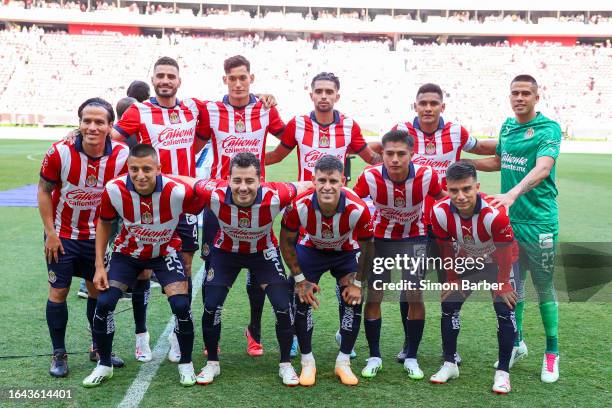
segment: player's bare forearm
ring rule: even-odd
[[[358,259],[357,271],[355,277],[355,279],[361,282],[365,279],[367,274],[367,269],[373,264],[374,245],[372,240],[359,240],[358,242],[360,249],[360,255]]]
[[[112,230],[112,223],[101,218],[99,218],[96,229],[95,250],[96,255],[95,260],[95,264],[96,268],[104,268],[104,259],[109,240]]]
[[[119,142],[124,142],[126,139],[122,134],[115,129],[113,128],[111,128],[111,130],[110,135],[112,140],[121,141]]]
[[[545,156],[537,159],[536,165],[521,181],[518,185],[509,191],[515,198],[515,199],[523,195],[537,187],[543,180],[549,176],[555,162],[552,157]]]
[[[314,186],[312,182],[313,181],[304,181],[300,182],[296,182],[294,183],[296,187],[296,194],[299,195],[308,190],[315,187]]]
[[[207,144],[208,140],[204,140],[199,137],[196,137],[195,140],[194,144],[195,154],[198,154],[204,147]]]
[[[378,153],[374,151],[368,146],[360,152],[359,155],[365,162],[372,165],[377,164],[382,162],[382,156]]]
[[[39,182],[37,195],[39,211],[45,232],[47,236],[55,234],[53,212],[52,192],[55,187],[55,184],[41,178]]]
[[[432,197],[436,200],[438,200],[447,196],[448,194],[449,193],[445,190],[441,190],[437,195],[433,196]]]
[[[265,161],[265,165],[269,165],[277,163],[283,160],[292,150],[280,144],[272,151],[266,153]]]
[[[498,143],[497,139],[479,139],[474,147],[474,148],[469,151],[469,153],[480,155],[495,155],[497,144]]]
[[[474,159],[470,160],[477,170],[481,171],[490,172],[497,171],[501,170],[501,160],[500,156],[496,156],[479,159]]]
[[[295,248],[295,244],[297,236],[297,233],[289,230],[283,227],[280,233],[280,247],[282,256],[292,275],[295,276],[300,274],[301,272],[297,259],[297,254]]]

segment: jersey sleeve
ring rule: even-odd
[[[365,207],[362,212],[362,213],[355,226],[355,233],[357,240],[370,240],[373,236],[373,228],[372,221],[369,209]]]
[[[140,113],[136,104],[134,103],[127,109],[119,120],[114,126],[114,129],[118,131],[122,135],[127,138],[139,132],[141,120]]]
[[[194,193],[198,201],[202,207],[210,207],[212,199],[212,192],[216,189],[218,184],[220,180],[212,179],[207,180],[200,180],[194,184]]]
[[[297,188],[295,184],[286,182],[274,182],[269,185],[275,190],[276,190],[279,197],[280,203],[280,208],[284,208],[288,206],[293,200],[297,194]]]
[[[277,107],[272,107],[269,112],[269,118],[268,131],[272,134],[276,136],[280,136],[283,132],[285,128],[285,125],[280,116],[276,108]]]
[[[356,183],[353,188],[353,190],[359,197],[364,198],[370,195],[369,188],[365,175],[364,171],[358,178]]]
[[[429,185],[428,195],[434,197],[438,195],[442,190],[442,189],[438,173],[432,167],[432,172],[431,181]]]
[[[108,191],[108,188],[105,188],[102,195],[100,207],[100,218],[106,221],[111,221],[118,217],[118,213],[112,204]]]
[[[198,138],[206,141],[210,139],[211,135],[210,118],[206,100],[205,102],[197,99],[194,99],[198,110],[198,115],[195,134]]]
[[[497,294],[510,292],[514,290],[510,282],[510,274],[512,267],[512,256],[514,236],[512,228],[508,217],[505,213],[501,212],[495,217],[491,225],[491,233],[495,246],[495,250],[493,257],[498,267],[497,283],[501,284],[501,288],[494,291]]]
[[[468,131],[462,125],[461,128],[461,135],[460,139],[461,149],[464,151],[468,152],[474,148],[476,146],[477,142],[476,138],[470,135]]]
[[[553,122],[549,128],[546,132],[542,132],[538,145],[537,155],[536,156],[537,158],[546,156],[551,157],[556,160],[559,154],[562,137],[561,130],[557,123]]]
[[[288,149],[292,149],[296,147],[297,141],[295,137],[296,133],[296,121],[293,117],[287,124],[281,138],[280,143]]]
[[[285,209],[281,223],[282,227],[290,231],[295,232],[299,231],[300,225],[300,221],[296,203],[294,202],[288,205]]]
[[[351,139],[349,147],[355,154],[359,154],[363,150],[366,148],[367,144],[364,139],[360,126],[354,121],[351,131]]]
[[[59,153],[56,146],[54,144],[46,153],[42,163],[40,173],[40,177],[47,181],[51,183],[59,183],[61,180],[61,161]]]
[[[435,205],[432,207],[431,216],[432,232],[437,239],[447,241],[452,239],[445,227],[443,227],[441,221],[440,223],[440,218],[444,217],[444,210],[440,207]]]

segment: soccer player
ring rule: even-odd
[[[97,289],[101,291],[96,308],[93,326],[93,333],[99,348],[100,360],[93,372],[83,380],[83,387],[94,387],[113,377],[113,370],[110,359],[115,328],[113,315],[117,303],[126,289],[135,285],[138,276],[143,269],[152,269],[160,281],[176,319],[174,330],[180,347],[180,357],[178,368],[181,385],[188,386],[195,385],[195,374],[191,358],[194,335],[187,278],[180,250],[182,241],[175,231],[182,213],[198,210],[199,204],[195,197],[193,188],[162,174],[156,149],[147,144],[138,144],[132,148],[127,161],[129,174],[111,180],[105,187],[101,202],[100,219],[96,231],[96,268],[94,283]],[[121,230],[117,238],[107,271],[104,262],[105,254],[111,232],[111,221],[119,217],[122,221]]]
[[[269,165],[282,161],[296,146],[298,150],[298,181],[308,181],[312,179],[314,166],[318,159],[327,154],[335,156],[344,163],[348,152],[359,154],[366,163],[375,164],[382,162],[381,155],[373,151],[364,140],[359,125],[352,119],[334,110],[334,106],[340,99],[339,89],[340,85],[339,78],[332,73],[321,72],[312,79],[310,97],[314,104],[314,110],[308,115],[296,116],[288,122],[279,145],[271,152],[266,155],[265,165]]]
[[[263,163],[266,156],[266,140],[269,133],[277,137],[281,137],[285,126],[276,108],[272,105],[270,96],[260,100],[250,93],[250,87],[254,80],[249,60],[240,55],[236,55],[225,60],[223,81],[227,86],[228,92],[220,102],[207,102],[205,111],[208,115],[205,122],[209,125],[201,128],[203,138],[197,145],[202,145],[209,139],[213,156],[210,178],[228,179],[230,170],[230,162],[233,156],[242,152],[251,152]],[[250,307],[250,322],[245,331],[247,342],[247,353],[254,357],[263,355],[264,351],[261,341],[261,320],[265,299],[265,294],[258,285],[252,284],[252,277],[249,272],[246,285]],[[203,212],[203,238],[202,253],[207,271],[210,264],[210,251],[219,228],[219,224],[213,211],[207,208]],[[265,180],[265,168],[261,167],[262,180]],[[205,288],[202,293],[205,298],[206,294]]]
[[[558,236],[558,208],[556,197],[558,192],[555,183],[555,169],[562,136],[559,124],[536,111],[535,107],[539,100],[538,84],[531,75],[519,75],[513,79],[510,85],[510,103],[515,116],[507,119],[502,125],[495,156],[473,161],[477,169],[483,171],[501,171],[501,194],[495,196],[491,204],[495,207],[504,206],[508,208],[512,227],[520,248],[519,255],[521,277],[517,286],[519,300],[516,306],[516,319],[519,332],[510,365],[527,355],[527,348],[523,340],[522,329],[524,306],[524,286],[527,270],[531,271],[531,277],[538,296],[540,312],[546,336],[546,344],[541,373],[541,380],[546,383],[556,382],[559,376],[558,323],[558,305],[553,280],[554,266]]]
[[[350,355],[356,341],[361,321],[361,284],[359,279],[353,279],[353,274],[359,271],[359,276],[364,276],[363,270],[369,258],[370,241],[373,235],[369,208],[358,196],[344,186],[343,164],[337,156],[325,155],[315,163],[312,180],[314,187],[296,198],[286,210],[283,218],[280,239],[281,252],[295,280],[296,300],[295,330],[297,334],[302,357],[301,364],[300,385],[311,386],[315,383],[316,367],[312,349],[313,317],[311,308],[319,306],[315,294],[319,291],[318,282],[325,271],[330,271],[340,289],[339,305],[341,317],[341,347],[336,360],[335,373],[345,385],[356,385],[359,381],[350,368]],[[355,294],[351,296],[350,286],[355,286]]]
[[[45,253],[48,271],[49,295],[46,307],[46,314],[53,350],[53,357],[49,373],[55,377],[66,377],[68,370],[65,338],[68,316],[66,300],[73,275],[85,278],[88,286],[87,317],[91,327],[98,294],[92,283],[94,277],[95,253],[94,247],[95,231],[104,184],[118,175],[126,172],[127,146],[113,141],[109,137],[114,119],[114,113],[111,104],[99,98],[90,98],[78,108],[79,128],[74,144],[61,141],[53,144],[46,154],[42,164],[38,189],[38,205],[45,232]],[[114,358],[117,367],[124,364],[120,359]],[[98,349],[94,338],[92,350]]]
[[[150,98],[150,89],[149,85],[145,82],[137,80],[134,80],[129,86],[127,90],[127,96],[135,99],[139,102],[143,102]],[[123,115],[118,115],[119,118]]]
[[[495,153],[496,140],[478,140],[470,135],[466,129],[458,123],[446,121],[442,118],[445,108],[443,91],[438,84],[428,83],[419,87],[413,106],[416,116],[413,120],[397,124],[392,130],[405,130],[413,137],[415,143],[413,160],[414,164],[429,166],[436,170],[439,176],[442,189],[446,187],[445,173],[448,166],[460,159],[461,153],[464,151],[480,155],[489,155]],[[431,227],[429,217],[434,201],[431,197],[425,197],[424,219],[430,238],[428,248],[428,256],[435,257],[438,253],[436,242],[431,235]],[[403,363],[406,357],[408,302],[400,302],[400,310],[404,332],[406,338],[403,348],[397,355],[397,361]],[[440,281],[445,277],[444,272],[439,270],[438,277]],[[460,358],[457,354],[457,361],[460,362]]]
[[[495,210],[490,204],[492,198],[481,193],[475,167],[470,162],[460,161],[448,167],[446,174],[447,188],[449,196],[436,203],[433,208],[431,216],[433,233],[440,242],[441,258],[446,265],[448,259],[453,260],[455,267],[447,269],[446,283],[455,286],[441,294],[441,330],[445,362],[436,374],[431,376],[431,383],[444,383],[459,376],[459,370],[455,360],[457,341],[461,325],[460,312],[463,303],[471,293],[469,284],[485,280],[492,288],[493,305],[497,316],[498,332],[499,364],[494,376],[493,392],[504,394],[510,392],[509,364],[516,333],[516,327],[514,309],[517,299],[517,295],[512,284],[512,246],[514,237],[510,221],[503,206]],[[468,265],[470,258],[473,262]]]
[[[208,361],[197,377],[197,382],[204,385],[212,383],[220,373],[218,346],[221,329],[221,316],[224,303],[230,289],[242,268],[249,269],[252,283],[261,287],[270,300],[276,317],[276,331],[280,352],[279,375],[286,386],[295,386],[299,384],[299,380],[290,362],[290,351],[293,333],[293,326],[290,311],[291,307],[284,267],[279,255],[277,240],[272,230],[274,219],[292,200],[298,194],[310,187],[311,183],[261,183],[260,161],[252,152],[242,152],[231,158],[229,180],[214,179],[198,181],[190,179],[198,195],[218,219],[220,227],[212,248],[205,286],[204,311],[202,319],[204,341],[208,354]]]
[[[353,189],[361,198],[371,196],[376,209],[373,219],[374,229],[374,258],[391,258],[418,259],[425,255],[427,240],[427,231],[423,218],[423,203],[427,195],[439,200],[443,195],[436,171],[430,167],[416,164],[411,161],[414,150],[414,139],[408,132],[400,130],[392,130],[382,137],[383,153],[383,164],[367,167],[359,177]],[[416,358],[424,327],[425,310],[421,293],[418,287],[423,271],[420,266],[415,269],[402,267],[402,281],[407,281],[417,288],[399,293],[408,300],[409,306],[407,325],[407,355],[404,361],[404,366],[410,379],[422,379],[423,375]],[[362,371],[362,377],[373,378],[382,367],[382,361],[379,345],[381,325],[381,303],[384,293],[379,284],[389,282],[391,271],[388,269],[379,276],[370,275],[368,279],[369,290],[365,308],[365,331],[370,353],[366,366]],[[423,262],[417,262],[418,267]]]

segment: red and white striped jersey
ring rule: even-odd
[[[181,240],[175,230],[179,221],[179,216],[183,213],[198,213],[202,207],[196,196],[192,187],[165,175],[157,175],[155,191],[150,195],[144,197],[137,192],[129,176],[125,175],[110,181],[106,186],[102,198],[100,218],[109,221],[121,216],[123,225],[115,240],[115,247],[114,251],[140,259],[149,259],[174,253],[181,250]]]
[[[74,143],[69,143],[62,141],[54,143],[47,152],[43,161],[40,173],[41,178],[56,185],[52,194],[55,230],[59,237],[68,239],[85,240],[95,239],[95,232],[104,185],[110,180],[128,171],[126,164],[129,153],[128,147],[124,144],[107,138],[103,157],[92,159],[84,153],[82,145],[82,136],[78,135]]]
[[[507,213],[503,207],[496,209],[489,205],[492,198],[479,192],[477,202],[472,217],[466,219],[461,216],[449,197],[444,198],[436,203],[433,207],[432,216],[432,227],[434,235],[441,241],[454,241],[457,246],[456,251],[451,251],[449,245],[444,251],[444,242],[441,242],[443,256],[454,256],[465,258],[480,258],[486,263],[495,262],[499,267],[498,278],[500,283],[508,282],[512,265],[513,248],[515,244],[513,231]],[[456,273],[450,277],[457,279]],[[512,290],[509,284],[503,286],[508,286],[508,290]]]
[[[297,116],[289,121],[280,142],[288,149],[292,149],[297,146],[298,152],[298,181],[310,181],[314,173],[314,167],[318,159],[325,155],[337,156],[344,164],[347,151],[349,147],[356,153],[361,152],[367,145],[362,135],[360,127],[354,120],[334,111],[334,121],[327,125],[321,125],[316,120],[314,112],[309,115]]]
[[[206,108],[209,126],[202,130],[205,140],[211,139],[213,157],[210,178],[225,179],[229,177],[229,165],[233,156],[242,152],[251,152],[264,163],[266,150],[266,140],[268,133],[279,135],[283,132],[285,125],[281,119],[275,106],[269,109],[263,108],[263,103],[251,95],[249,103],[242,107],[234,107],[229,103],[229,99],[226,95],[221,102],[206,102]],[[261,171],[261,176],[265,178],[265,168],[262,164]]]
[[[163,107],[158,104],[157,99],[154,97],[141,103],[134,103],[125,112],[114,128],[125,137],[135,135],[138,142],[152,145],[158,152],[162,173],[195,177],[195,137],[203,138],[201,130],[207,127],[207,117],[204,103],[194,99],[176,100],[176,105],[171,108]]]
[[[281,225],[290,231],[299,232],[298,244],[323,250],[336,251],[359,250],[358,240],[369,240],[373,235],[370,213],[369,209],[362,199],[349,189],[342,187],[340,198],[335,214],[329,218],[321,213],[315,189],[310,189],[299,196],[286,208]]]
[[[195,186],[196,193],[203,205],[210,208],[218,219],[220,227],[214,242],[215,247],[229,252],[244,253],[255,253],[277,247],[278,243],[272,228],[275,217],[287,206],[291,203],[297,192],[295,185],[291,183],[267,182],[262,183],[254,203],[248,207],[242,207],[234,204],[228,180],[212,179],[198,181]]]
[[[451,122],[445,122],[440,118],[438,129],[432,134],[427,134],[420,129],[418,118],[416,116],[412,123],[408,122],[398,124],[393,129],[403,130],[408,132],[414,138],[414,154],[411,160],[416,164],[429,166],[435,169],[439,175],[442,188],[446,190],[446,179],[445,175],[448,167],[460,159],[461,151],[468,151],[476,147],[477,141],[474,137],[470,136],[467,130],[459,124],[455,124]],[[435,202],[432,198],[428,197],[425,202],[425,224],[430,225],[430,215],[431,209]]]
[[[407,179],[401,182],[395,182],[390,179],[384,164],[368,166],[359,177],[354,187],[354,191],[361,197],[371,196],[376,209],[373,217],[374,231],[374,237],[380,239],[398,240],[426,236],[426,230],[423,220],[423,202],[427,195],[434,197],[440,193],[441,189],[437,173],[431,167],[417,165],[411,162],[409,166],[409,173]]]

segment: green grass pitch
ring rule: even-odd
[[[394,359],[403,339],[397,304],[384,303],[381,347],[385,367],[374,380],[361,382],[354,388],[344,387],[332,376],[337,347],[333,339],[338,319],[333,279],[326,275],[322,280],[321,308],[315,312],[314,352],[318,363],[317,385],[312,388],[284,388],[277,375],[278,352],[275,339],[271,309],[266,301],[262,339],[267,354],[257,359],[246,356],[243,330],[248,321],[248,303],[244,287],[244,277],[239,278],[228,298],[223,314],[221,376],[208,387],[181,388],[174,363],[163,361],[140,406],[298,407],[359,406],[453,407],[470,406],[556,406],[597,407],[609,405],[612,373],[610,362],[612,318],[609,302],[560,303],[560,381],[555,384],[541,384],[539,377],[545,341],[537,306],[532,300],[526,307],[525,334],[531,355],[512,369],[511,375],[513,390],[509,396],[494,396],[490,391],[494,372],[492,365],[497,356],[495,316],[490,302],[468,302],[463,310],[459,350],[464,361],[460,378],[446,385],[434,386],[427,379],[440,365],[439,303],[432,301],[427,302],[427,324],[419,353],[426,380],[411,381]],[[73,398],[68,401],[37,401],[28,404],[44,406],[116,406],[123,398],[142,365],[133,359],[133,323],[131,309],[117,314],[114,350],[126,360],[126,367],[115,371],[114,379],[98,388],[86,390],[79,385],[93,367],[84,353],[69,356],[70,374],[66,379],[54,379],[48,375],[49,357],[5,358],[5,356],[43,354],[51,351],[45,316],[47,288],[42,242],[42,229],[37,209],[0,207],[0,356],[0,406],[22,406],[22,402],[8,401],[8,389],[71,389]],[[559,160],[558,177],[562,241],[589,241],[612,242],[609,213],[612,196],[612,157],[603,155],[562,154]],[[45,141],[0,141],[0,191],[37,182],[40,162],[50,143]],[[69,318],[67,346],[69,352],[85,352],[91,337],[86,327],[85,304],[74,292],[69,295]],[[153,347],[170,318],[169,307],[158,289],[154,289],[149,305],[148,326]],[[285,161],[266,169],[270,181],[294,180],[298,173],[294,154]],[[202,303],[198,293],[193,309],[196,332],[194,359],[196,370],[203,366],[201,327]],[[362,328],[356,347],[358,357],[353,362],[354,372],[359,373],[367,356],[367,346]],[[483,192],[496,193],[499,187],[499,174],[484,174],[481,178]],[[353,177],[358,175],[363,163],[358,159],[353,161]],[[117,311],[131,308],[130,302],[120,302]],[[194,271],[200,270],[200,260],[194,264]],[[299,373],[299,359],[293,362]]]

